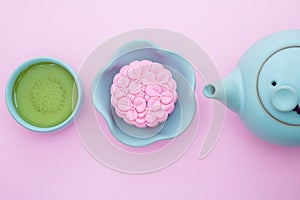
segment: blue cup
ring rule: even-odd
[[[81,85],[79,79],[76,74],[71,67],[60,61],[54,58],[44,57],[38,57],[40,58],[35,58],[27,61],[20,65],[12,74],[8,81],[6,88],[6,101],[7,107],[12,116],[19,124],[28,129],[34,131],[43,133],[47,133],[57,131],[62,129],[71,123],[74,117],[79,111],[82,103],[83,97],[83,93]],[[53,63],[58,65],[62,67],[74,78],[77,90],[77,101],[71,114],[65,120],[58,124],[50,127],[41,127],[32,124],[24,120],[17,111],[13,98],[14,98],[13,92],[14,86],[17,80],[22,73],[30,67],[35,64],[39,64],[40,63]]]

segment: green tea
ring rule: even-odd
[[[27,122],[35,126],[42,127],[52,127],[64,122],[72,113],[78,100],[77,88],[73,76],[63,67],[57,64],[49,62],[44,62],[31,65],[26,70],[21,73],[14,84],[13,91],[13,99],[14,105],[19,115]]]

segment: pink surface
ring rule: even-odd
[[[208,200],[227,199],[271,199],[275,200],[290,199],[300,199],[300,148],[282,147],[269,144],[257,138],[246,129],[236,114],[228,110],[222,136],[212,153],[205,160],[198,160],[197,156],[203,136],[199,134],[190,149],[173,165],[158,172],[142,175],[131,175],[114,171],[96,162],[83,148],[73,125],[61,132],[50,135],[35,134],[19,126],[9,114],[6,108],[4,94],[6,81],[11,73],[21,62],[37,56],[51,56],[63,60],[78,70],[91,51],[100,43],[119,33],[137,28],[152,27],[175,30],[190,37],[203,46],[214,61],[223,77],[234,69],[239,58],[248,47],[262,37],[276,31],[292,28],[300,28],[299,0],[276,1],[260,1],[256,0],[236,1],[231,0],[225,1],[216,0],[210,1],[133,1],[61,1],[56,0],[44,2],[31,0],[25,1],[5,0],[0,3],[0,25],[1,29],[0,40],[0,67],[1,71],[0,90],[2,96],[0,104],[1,109],[0,122],[0,199],[10,200],[21,199],[165,199],[204,199]],[[209,105],[209,100],[202,103]]]

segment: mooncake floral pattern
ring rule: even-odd
[[[168,116],[173,112],[178,97],[176,91],[177,85],[170,71],[158,63],[147,60],[140,61],[134,61],[127,65],[121,68],[120,72],[115,75],[111,89],[111,102],[117,115],[121,118],[123,118],[126,123],[142,128],[149,127],[154,127],[167,120]]]

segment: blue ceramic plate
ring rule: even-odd
[[[185,131],[192,121],[196,110],[196,103],[194,95],[196,80],[192,65],[181,56],[170,51],[158,48],[146,47],[128,52],[114,59],[98,73],[93,83],[92,93],[92,97],[94,105],[101,115],[105,118],[112,133],[119,141],[127,145],[137,147],[148,145],[156,141],[174,138]],[[111,104],[111,97],[110,90],[114,77],[120,70],[124,66],[135,60],[148,60],[159,63],[171,71],[173,77],[177,84],[178,101],[177,101],[173,112],[164,123],[154,128],[140,128],[127,124],[115,115],[114,110]],[[138,135],[144,135],[144,137],[138,137]]]

